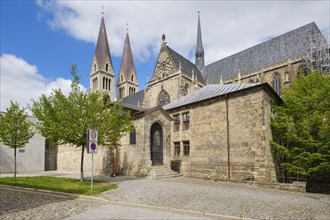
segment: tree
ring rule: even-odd
[[[102,123],[99,128],[99,132],[102,134],[99,139],[103,146],[107,147],[113,151],[113,155],[114,165],[113,170],[114,172],[113,174],[115,177],[116,173],[117,147],[119,146],[118,142],[120,138],[124,136],[127,131],[131,131],[134,127],[129,112],[123,112],[122,105],[121,103],[115,105],[108,102],[106,105],[105,111],[103,115],[103,119],[102,120],[106,123]]]
[[[291,173],[309,176],[324,174],[330,174],[330,83],[330,76],[315,72],[311,72],[307,75],[300,74],[299,78],[292,81],[292,88],[288,89],[284,89],[282,98],[284,102],[282,105],[274,107],[275,113],[272,119],[272,126],[274,139],[271,143],[276,161],[286,170]]]
[[[16,149],[24,147],[29,141],[35,133],[33,129],[33,123],[27,120],[28,116],[25,112],[25,108],[20,108],[19,103],[10,101],[10,107],[6,109],[6,113],[0,115],[0,141],[9,147],[14,149],[14,177],[16,177],[17,170],[16,161]]]
[[[101,128],[98,133],[99,140],[98,144],[102,146],[105,135],[109,135],[114,139],[116,134],[107,134],[104,128],[106,124],[110,124],[115,123],[118,129],[120,129],[123,134],[126,130],[120,128],[126,127],[126,123],[130,123],[130,120],[122,121],[118,114],[110,114],[107,112],[113,112],[113,108],[121,111],[123,109],[115,104],[105,106],[103,102],[104,95],[98,92],[80,91],[79,80],[77,73],[76,65],[72,65],[70,71],[73,77],[70,94],[67,97],[62,93],[60,89],[54,90],[50,96],[42,95],[39,100],[39,102],[33,101],[33,105],[31,109],[34,114],[38,119],[37,127],[43,136],[59,144],[72,144],[81,149],[80,175],[82,183],[84,180],[83,168],[84,160],[84,152],[87,145],[87,133],[88,129],[96,129]]]

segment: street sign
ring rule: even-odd
[[[98,150],[98,131],[96,130],[88,130],[88,145],[87,152],[89,153],[96,154]]]
[[[97,153],[98,147],[98,131],[93,129],[94,130],[88,130],[88,145],[87,152],[92,154],[91,166],[91,191],[93,191],[93,180],[94,160],[93,155]]]
[[[98,131],[96,130],[89,130],[89,132],[87,133],[89,133],[88,137],[89,137],[88,141],[91,142],[97,142],[98,140]]]
[[[90,142],[92,141],[89,142],[88,153],[98,154],[97,153],[98,149],[97,142]]]

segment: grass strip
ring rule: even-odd
[[[91,192],[90,181],[79,182],[81,180],[70,178],[55,177],[47,176],[35,176],[33,177],[6,177],[0,178],[0,184],[7,185],[23,187],[31,188],[48,190],[62,192],[84,195],[94,196],[98,195],[103,192],[117,188],[117,185],[109,182],[105,182],[94,180],[93,183],[93,190]]]

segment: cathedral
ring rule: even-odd
[[[106,91],[110,100],[122,102],[125,110],[130,111],[135,130],[121,138],[120,145],[111,158],[108,149],[99,148],[98,154],[94,156],[94,168],[96,173],[111,174],[113,170],[124,175],[157,177],[157,170],[164,170],[189,177],[217,180],[243,181],[252,179],[263,182],[277,182],[277,168],[273,161],[271,145],[272,133],[270,124],[273,105],[281,103],[280,92],[281,88],[290,86],[290,81],[297,77],[302,68],[308,36],[321,33],[314,22],[281,35],[210,64],[204,63],[205,52],[203,47],[200,14],[198,11],[197,40],[195,51],[195,64],[182,56],[168,45],[164,34],[152,77],[143,90],[139,91],[138,73],[136,72],[128,32],[126,35],[121,64],[117,80],[114,72],[104,19],[102,17],[90,77],[90,91]],[[80,150],[75,148],[59,147],[58,158],[58,170],[79,170]],[[85,170],[90,169],[89,158],[85,158]],[[113,168],[113,157],[117,166]]]

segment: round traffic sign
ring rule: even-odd
[[[92,138],[96,138],[96,131],[94,130],[91,131],[91,136]]]
[[[96,144],[94,143],[91,144],[91,149],[94,150],[96,150]]]

